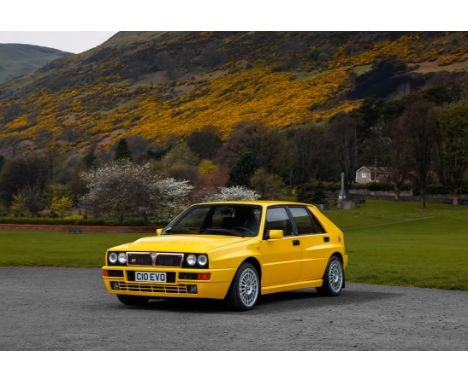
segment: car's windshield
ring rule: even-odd
[[[162,234],[193,234],[216,235],[241,236],[256,236],[259,230],[261,214],[261,207],[257,205],[239,204],[212,204],[210,205],[200,205],[192,207],[189,209],[167,227]]]

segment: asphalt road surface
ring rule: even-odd
[[[314,290],[304,290],[262,297],[255,310],[247,312],[232,312],[216,301],[180,300],[174,301],[154,300],[145,307],[127,307],[118,302],[116,297],[107,294],[101,282],[99,269],[15,267],[0,269],[0,350],[468,350],[468,292],[355,284],[348,284],[341,297],[318,297]]]

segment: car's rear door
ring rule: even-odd
[[[290,205],[289,209],[297,234],[297,238],[300,242],[302,260],[301,269],[301,278],[303,281],[314,280],[318,280],[322,278],[324,273],[331,250],[331,246],[329,241],[329,237],[320,223],[310,210],[305,206],[294,206]]]
[[[267,209],[265,221],[265,234],[270,230],[283,230],[284,236],[282,239],[266,239],[261,242],[262,264],[262,287],[270,287],[293,283],[301,280],[301,270],[302,252],[300,244],[297,240],[290,217],[286,206],[274,206]]]

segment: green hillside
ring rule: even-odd
[[[77,150],[84,153],[92,145],[105,153],[117,139],[127,136],[138,136],[153,142],[163,143],[172,138],[185,136],[207,125],[214,125],[225,138],[236,124],[248,121],[259,121],[270,127],[282,129],[327,120],[339,112],[348,112],[360,107],[366,98],[396,98],[421,89],[466,83],[468,41],[466,33],[424,32],[120,32],[100,46],[83,53],[52,62],[35,72],[12,81],[0,88],[0,152],[7,156],[12,145],[33,149],[45,141],[57,143],[62,151]]]
[[[42,67],[53,60],[67,56],[69,53],[54,49],[45,47],[22,44],[0,44],[0,84],[8,81],[20,76],[31,73]]]

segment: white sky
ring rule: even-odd
[[[106,32],[100,31],[92,32],[88,31],[84,32],[59,31],[47,32],[46,31],[34,32],[30,31],[26,32],[12,32],[0,31],[0,43],[16,43],[36,45],[48,47],[74,53],[79,53],[92,48],[102,43],[111,37],[111,36],[117,32]]]

